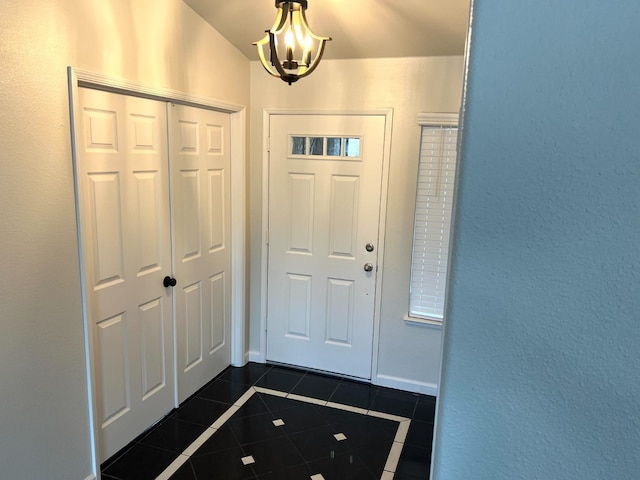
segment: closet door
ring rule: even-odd
[[[91,349],[96,381],[97,426],[100,431],[100,459],[104,461],[173,408],[175,397],[173,338],[173,302],[171,289],[163,286],[163,278],[171,273],[171,256],[166,103],[83,88],[79,88],[79,105],[76,132],[78,191],[87,310]]]
[[[169,109],[169,128],[174,250],[174,268],[177,284],[174,289],[176,309],[178,399],[182,402],[230,364],[230,298],[231,293],[230,248],[230,114],[179,105],[171,105]]]

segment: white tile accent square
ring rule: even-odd
[[[255,461],[253,457],[251,456],[248,456],[241,458],[243,465],[247,465],[255,463]]]
[[[277,419],[272,421],[273,425],[277,427],[282,426],[286,423],[281,419]]]
[[[342,433],[336,433],[338,434],[334,434],[334,438],[338,441],[341,441],[346,440],[347,437]]]
[[[325,480],[323,476],[320,474],[315,474],[310,477],[311,480]]]

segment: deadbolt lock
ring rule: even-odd
[[[365,247],[365,248],[367,252],[373,252],[375,247],[374,246],[372,243],[367,243]]]

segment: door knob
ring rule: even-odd
[[[365,263],[364,267],[364,271],[367,272],[371,272],[373,269],[373,264],[371,263]]]
[[[163,283],[164,287],[174,287],[177,283],[176,279],[169,276],[165,276],[163,280]]]

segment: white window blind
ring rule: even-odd
[[[422,130],[415,215],[409,312],[409,316],[438,320],[443,319],[451,223],[454,181],[456,165],[457,125],[453,126],[449,123],[441,126],[423,125]]]

